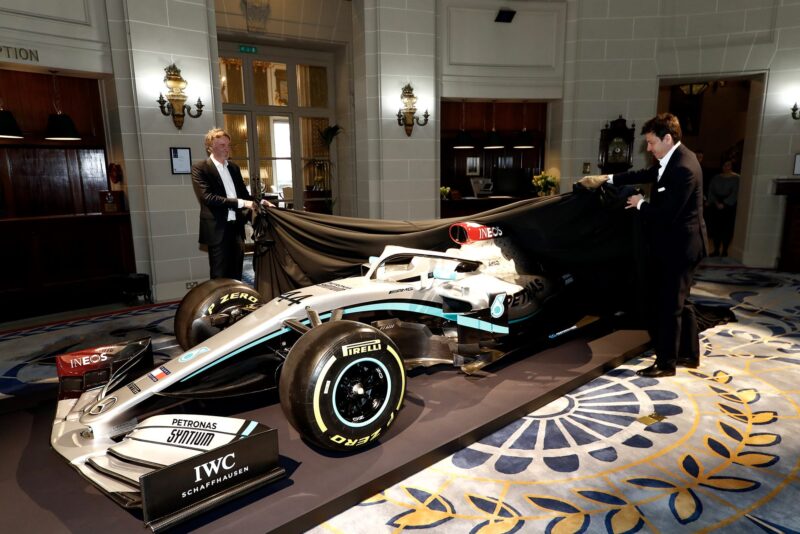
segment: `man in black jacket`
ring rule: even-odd
[[[214,128],[205,135],[205,145],[210,158],[192,165],[192,178],[194,191],[200,205],[199,243],[207,245],[210,270],[210,278],[232,278],[238,280],[242,279],[244,251],[244,227],[246,220],[246,210],[253,210],[256,204],[244,183],[239,167],[228,160],[230,153],[230,137],[223,129]]]
[[[656,364],[636,372],[641,376],[653,377],[674,376],[677,364],[695,369],[699,364],[699,342],[694,310],[687,300],[697,265],[707,254],[707,240],[703,212],[703,196],[702,171],[694,153],[681,143],[681,130],[678,118],[665,112],[647,121],[642,128],[647,144],[647,150],[658,160],[657,164],[647,169],[606,176],[588,176],[578,181],[587,188],[595,188],[608,180],[616,185],[652,184],[649,202],[639,193],[628,198],[627,207],[639,210],[648,238],[649,251],[647,255],[652,307],[649,330],[656,354]]]

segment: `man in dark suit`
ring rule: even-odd
[[[244,183],[239,167],[235,164],[228,161],[230,153],[230,137],[223,129],[215,128],[206,133],[205,145],[210,158],[193,165],[192,172],[193,189],[201,207],[200,213],[199,240],[201,244],[207,245],[210,269],[210,278],[230,278],[238,280],[242,279],[244,251],[244,228],[247,210],[253,210],[256,204]]]
[[[647,121],[642,128],[647,144],[647,150],[658,160],[657,164],[647,169],[606,176],[588,176],[578,181],[587,188],[596,188],[608,180],[616,185],[653,184],[649,201],[639,194],[629,196],[626,208],[639,210],[648,240],[649,250],[647,254],[652,306],[650,333],[656,355],[656,363],[636,372],[641,376],[653,377],[674,376],[677,364],[695,369],[699,364],[699,343],[694,309],[687,300],[697,265],[707,254],[707,240],[703,212],[703,194],[702,171],[694,153],[681,143],[681,130],[678,118],[665,112]]]

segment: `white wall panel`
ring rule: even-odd
[[[559,13],[544,11],[529,11],[516,14],[511,24],[494,22],[497,9],[474,9],[451,7],[448,11],[448,42],[450,65],[459,65],[485,67],[518,67],[543,68],[551,71],[559,69],[556,63],[560,43],[556,42],[557,29],[559,25]],[[492,46],[485,46],[488,40]]]
[[[553,99],[562,97],[563,88],[566,4],[561,2],[532,2],[488,0],[441,0],[439,15],[440,59],[443,97],[480,98],[524,98]],[[493,22],[500,8],[515,10],[516,14],[510,23]]]
[[[105,4],[104,0],[62,0],[56,1],[0,0],[0,65],[6,64],[13,68],[47,69],[56,68],[65,73],[111,73],[112,69]],[[17,52],[21,48],[25,53]]]

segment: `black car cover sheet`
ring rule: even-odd
[[[594,307],[615,308],[639,308],[644,305],[635,301],[642,293],[642,274],[640,270],[641,234],[635,210],[624,210],[627,192],[608,184],[596,190],[588,190],[577,184],[572,192],[555,196],[525,200],[468,217],[417,221],[398,221],[354,218],[279,209],[264,209],[254,223],[255,255],[254,262],[256,289],[267,300],[296,288],[359,274],[362,265],[372,256],[380,255],[387,244],[439,251],[455,246],[449,237],[449,228],[452,223],[466,220],[501,227],[504,237],[511,238],[523,257],[513,259],[527,272],[542,271],[555,277],[569,273],[578,284],[583,300]]]

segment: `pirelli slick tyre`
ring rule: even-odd
[[[366,324],[350,321],[341,320],[324,323],[310,330],[301,336],[289,352],[280,375],[279,394],[283,411],[291,424],[305,438],[326,450],[353,451],[368,445],[378,439],[394,421],[404,399],[406,378],[401,356],[395,344],[385,334]]]
[[[175,315],[174,326],[177,341],[183,350],[187,350],[208,338],[210,334],[203,329],[193,328],[193,324],[195,320],[214,313],[229,313],[237,309],[245,313],[249,313],[264,303],[258,292],[245,283],[232,279],[219,278],[207,281],[197,286],[184,296]]]

